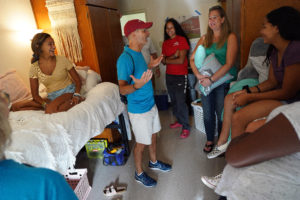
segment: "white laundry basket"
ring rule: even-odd
[[[193,108],[194,114],[195,125],[196,129],[200,131],[202,133],[206,134],[205,127],[204,123],[203,110],[201,102],[201,99],[194,100],[191,104]],[[217,120],[217,115],[215,120],[216,120],[215,133],[216,137],[218,135]]]
[[[205,133],[205,128],[203,116],[203,110],[201,102],[201,100],[199,99],[196,100],[191,103],[191,104],[193,108],[194,114],[195,125],[196,129],[205,134],[206,132]]]

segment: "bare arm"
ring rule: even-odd
[[[256,131],[252,133],[247,133],[240,136],[232,140],[226,152],[226,159],[228,163],[234,167],[242,167],[251,165],[259,163],[268,160],[292,154],[300,151],[300,142],[298,137],[293,127],[288,120],[283,114],[280,114],[274,118]]]
[[[294,97],[300,89],[300,78],[299,80],[300,72],[300,64],[293,64],[295,65],[287,66],[285,70],[283,81],[282,88],[276,89],[269,91],[261,93],[254,93],[249,94],[250,101],[255,101],[265,99],[270,99],[285,100]],[[269,88],[267,87],[271,87],[271,84],[267,85],[267,83],[259,85],[263,91]],[[273,71],[270,71],[269,77],[272,79],[270,80],[275,79]],[[273,83],[275,82],[273,81],[269,81]]]
[[[267,80],[259,84],[258,86],[261,92],[265,92],[275,88],[278,84],[278,83],[274,75],[272,64],[270,64],[269,71],[269,75]],[[251,87],[250,89],[252,93],[256,93],[259,92],[257,88],[258,87]]]
[[[183,64],[185,59],[187,55],[187,50],[179,50],[179,55],[177,56],[169,56],[165,58],[164,63],[167,64]]]
[[[216,81],[225,75],[231,68],[233,66],[237,56],[238,50],[238,44],[236,35],[233,33],[231,33],[228,37],[227,44],[226,59],[226,63],[218,70],[215,73],[211,78],[214,81]]]
[[[34,101],[42,105],[45,101],[43,100],[39,94],[39,85],[38,78],[30,78],[30,87],[32,96]]]
[[[196,51],[199,45],[203,45],[205,37],[206,36],[202,36],[197,43],[197,44],[190,58],[190,65],[192,70],[194,74],[197,78],[198,80],[202,80],[201,79],[206,77],[207,76],[203,76],[202,73],[201,75],[197,68],[195,64],[195,60],[194,59]]]
[[[133,75],[130,75],[134,82],[134,84],[128,84],[128,82],[124,80],[120,80],[118,81],[120,89],[120,93],[123,95],[129,94],[134,92],[138,89],[139,89],[145,85],[150,79],[151,81],[152,75],[152,71],[150,70],[146,70],[142,75],[140,79],[136,79]]]

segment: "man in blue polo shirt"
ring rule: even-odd
[[[128,21],[124,27],[124,32],[129,42],[129,46],[125,46],[123,53],[120,56],[117,63],[118,78],[120,89],[120,93],[127,96],[129,117],[136,140],[136,144],[134,148],[134,155],[136,171],[135,172],[135,179],[147,187],[152,187],[156,185],[156,181],[147,175],[142,168],[142,156],[145,146],[148,145],[150,158],[149,164],[149,168],[156,170],[166,171],[170,171],[172,167],[168,164],[166,164],[156,159],[156,133],[160,131],[161,127],[157,108],[154,101],[153,89],[151,81],[152,73],[150,69],[159,65],[163,57],[162,55],[156,59],[151,58],[148,67],[141,52],[142,48],[146,44],[149,33],[147,29],[151,27],[153,23],[151,22],[145,22],[136,19]]]

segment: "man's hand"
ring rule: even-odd
[[[136,79],[133,75],[130,75],[130,76],[134,82],[134,87],[138,89],[142,87],[150,80],[151,80],[152,76],[153,75],[151,70],[148,69],[148,70],[143,73],[140,79]]]
[[[153,59],[152,55],[150,58],[150,62],[148,66],[149,69],[150,67],[150,69],[155,67],[159,65],[161,62],[163,58],[163,55],[159,56],[158,58],[154,59]]]

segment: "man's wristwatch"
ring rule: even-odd
[[[244,85],[242,89],[244,89],[242,90],[246,89],[247,93],[251,93],[251,91],[248,85],[245,85],[245,87]]]

